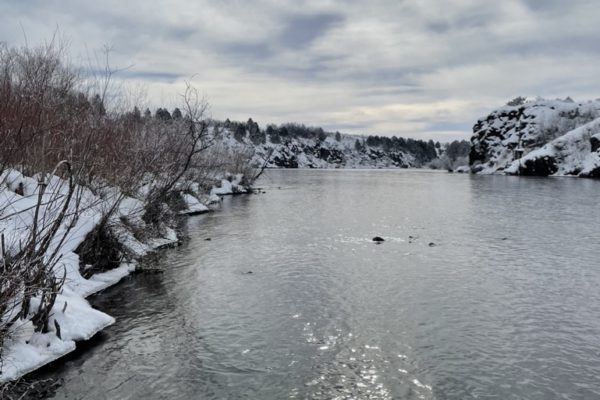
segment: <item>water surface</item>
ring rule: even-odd
[[[598,210],[600,182],[577,179],[542,179],[496,176],[468,176],[426,171],[268,171],[259,183],[267,194],[228,197],[217,212],[188,219],[186,228],[191,239],[180,248],[167,251],[160,262],[165,274],[132,276],[93,300],[94,305],[117,318],[117,323],[93,342],[90,348],[58,366],[56,375],[64,380],[55,399],[494,399],[600,399],[600,214]],[[381,246],[369,241],[376,234],[387,239]]]

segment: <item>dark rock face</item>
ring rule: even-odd
[[[282,157],[276,156],[271,160],[273,164],[277,166],[277,167],[288,168],[298,168],[298,164],[297,159],[295,155],[289,155],[289,157]]]
[[[342,152],[336,149],[329,149],[322,147],[318,147],[318,156],[329,163],[334,164],[344,164],[345,160]]]
[[[549,156],[545,156],[531,160],[527,160],[520,165],[519,170],[519,175],[530,176],[548,176],[553,174],[557,172],[558,168],[556,162],[554,158]]]
[[[594,152],[595,152],[599,150],[600,148],[600,137],[597,135],[590,137],[591,151]]]
[[[598,167],[590,171],[579,175],[580,177],[589,178],[600,178],[600,167]]]
[[[402,151],[386,151],[375,148],[368,148],[359,152],[354,149],[350,151],[347,149],[343,150],[335,147],[326,142],[317,142],[309,143],[288,142],[277,146],[275,154],[271,158],[269,163],[271,167],[287,168],[318,168],[323,166],[319,161],[323,161],[331,167],[343,167],[349,164],[355,166],[384,167],[386,166],[404,168],[411,166],[411,157]]]

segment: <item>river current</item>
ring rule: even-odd
[[[163,274],[136,274],[90,300],[94,305],[118,320],[84,349],[44,374],[61,380],[54,399],[600,399],[600,183],[592,180],[461,175],[422,170],[329,171],[325,170],[268,170],[257,184],[266,193],[227,197],[214,213],[188,218],[185,229],[190,238],[179,248],[164,251],[157,263]],[[380,235],[386,242],[377,246],[370,239]]]

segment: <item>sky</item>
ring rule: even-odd
[[[423,0],[369,1],[189,0],[147,1],[129,0],[0,0],[0,40],[12,46],[34,46],[49,40],[55,32],[69,44],[70,62],[81,67],[101,66],[102,48],[110,47],[110,65],[116,69],[114,84],[129,94],[130,100],[155,108],[159,106],[176,107],[188,80],[207,98],[213,119],[247,120],[250,116],[262,126],[268,123],[297,122],[353,134],[391,135],[444,141],[469,138],[474,121],[517,96],[556,98],[571,97],[579,101],[600,97],[600,23],[600,6],[596,1],[574,0]]]

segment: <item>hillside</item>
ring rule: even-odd
[[[272,125],[261,131],[257,124],[250,120],[246,123],[234,122],[215,123],[220,130],[220,141],[223,146],[238,152],[252,152],[255,165],[264,165],[271,168],[397,168],[422,167],[438,157],[438,151],[433,141],[425,141],[392,137],[366,136],[357,136],[323,131],[321,128],[312,128],[294,124],[288,124],[277,127]]]
[[[584,177],[600,177],[600,100],[578,103],[567,100],[538,100],[517,105],[501,107],[480,120],[474,125],[469,160],[472,173],[499,173],[542,176],[557,175],[568,175]]]

